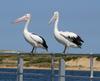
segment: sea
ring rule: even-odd
[[[59,81],[59,79],[58,74],[59,74],[58,70],[55,70],[54,73],[54,77],[51,70],[44,70],[30,69],[24,69],[24,73],[23,76],[24,80],[22,81]],[[94,71],[94,75],[92,76],[97,77],[92,79],[89,78],[90,74],[90,71],[83,71],[79,70],[81,71],[77,70],[66,70],[66,76],[65,81],[100,81],[100,71]],[[13,69],[1,68],[0,71],[0,81],[17,81],[17,69]]]

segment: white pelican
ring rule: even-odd
[[[44,39],[44,38],[34,33],[29,32],[28,30],[28,26],[31,19],[31,15],[29,14],[25,14],[25,15],[15,20],[15,23],[20,23],[18,22],[25,21],[26,22],[25,27],[23,33],[25,40],[33,46],[33,48],[31,52],[32,54],[34,50],[34,47],[36,52],[36,48],[45,48],[47,52],[48,48],[48,47],[45,40]]]
[[[58,28],[59,14],[58,10],[57,12],[56,10],[53,15],[53,16],[49,22],[49,25],[53,20],[54,22],[54,36],[57,41],[64,45],[64,49],[63,53],[65,53],[66,52],[66,48],[67,49],[70,47],[77,47],[81,48],[82,43],[85,42],[80,38],[81,37],[76,34],[75,33],[66,31],[67,32],[59,31]],[[67,51],[68,54],[68,49]]]

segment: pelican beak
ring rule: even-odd
[[[25,21],[26,16],[22,16],[24,17],[21,17],[15,20],[15,23],[19,23],[20,22]]]
[[[49,24],[52,24],[50,23],[54,20],[54,16],[50,19]]]

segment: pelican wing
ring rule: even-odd
[[[71,37],[69,38],[76,37],[77,37],[77,34],[76,34],[72,32],[67,32],[69,31],[66,32],[60,31],[60,34],[66,38]]]
[[[32,39],[38,43],[41,43],[42,45],[43,41],[40,36],[36,35],[38,34],[31,33],[30,36]]]
[[[81,37],[76,34],[72,32],[62,32],[61,30],[60,35],[62,36],[66,39],[74,43],[79,46],[83,45],[82,44],[82,42],[85,42],[80,38]]]
[[[34,34],[30,33],[32,34],[30,35],[32,39],[38,43],[43,45],[47,50],[48,48],[48,47],[46,43],[46,42],[42,36],[37,36],[39,35],[32,33]]]

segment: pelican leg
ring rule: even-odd
[[[34,53],[36,53],[36,49],[38,48],[35,48],[34,51]]]
[[[67,46],[65,46],[64,49],[63,53],[65,54]]]
[[[33,53],[34,49],[34,48],[33,46],[31,53]]]
[[[66,54],[68,54],[69,47],[67,47],[67,51]]]

